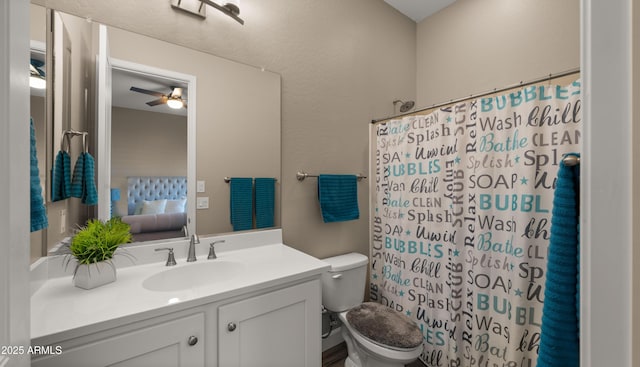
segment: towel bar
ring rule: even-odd
[[[312,175],[307,173],[303,171],[300,171],[296,173],[296,176],[297,180],[302,181],[306,178],[309,177],[318,177],[318,175]],[[360,174],[357,174],[356,176],[358,181],[362,180],[367,178],[368,177]]]
[[[231,179],[230,177],[224,177],[225,184],[226,183],[230,183]],[[277,183],[277,179],[275,179],[276,181]]]

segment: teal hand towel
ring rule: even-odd
[[[578,209],[577,205],[579,194],[577,181],[579,166],[568,167],[561,161],[554,193],[551,226],[551,233],[549,245],[540,340],[540,347],[537,363],[537,367],[579,367],[579,311],[578,307],[579,287],[579,242]]]
[[[71,166],[69,154],[66,151],[62,150],[57,153],[52,174],[52,183],[51,198],[53,202],[66,199],[71,197]]]
[[[84,169],[85,157],[83,152],[78,157],[74,166],[71,182],[71,186],[70,193],[71,197],[79,198],[83,198],[85,170]]]
[[[357,177],[354,175],[335,175],[321,174],[318,178],[318,193],[322,216],[325,223],[353,220],[359,218],[359,213],[357,193]]]
[[[83,186],[82,203],[91,206],[98,204],[98,196],[95,181],[95,164],[94,159],[89,152],[85,152],[81,155],[83,155],[84,164],[83,169]]]
[[[95,183],[95,163],[93,157],[87,152],[83,152],[79,156],[74,167],[73,176],[71,182],[70,196],[80,198],[82,203],[89,206],[97,205],[98,199]]]
[[[274,226],[275,196],[275,184],[276,180],[273,178],[255,178],[255,206],[256,228],[268,228]]]
[[[44,202],[39,174],[35,130],[32,118],[30,124],[30,211],[31,215],[30,220],[30,231],[33,232],[40,230],[48,226],[48,220],[45,207]]]
[[[231,178],[230,183],[230,216],[232,226],[234,231],[252,229],[253,223],[253,178]]]

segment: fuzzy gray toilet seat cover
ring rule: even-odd
[[[365,337],[378,343],[392,347],[399,348],[414,348],[422,344],[423,336],[418,326],[406,316],[390,308],[380,304],[372,302],[365,302],[347,312],[347,320],[352,327]]]

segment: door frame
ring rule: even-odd
[[[30,180],[29,161],[30,151],[29,114],[30,98],[28,81],[29,49],[29,2],[22,0],[9,0],[0,2],[0,49],[3,55],[0,59],[0,173],[0,260],[0,347],[12,347],[9,354],[0,350],[0,367],[9,366],[28,366],[30,358],[26,352],[30,342],[30,293],[29,288],[30,234],[30,210],[28,205],[30,192],[29,187]]]

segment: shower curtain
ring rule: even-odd
[[[402,312],[416,322],[424,335],[424,350],[420,359],[429,366],[535,367],[538,352],[553,193],[559,161],[565,153],[580,151],[581,129],[580,80],[567,85],[533,85],[497,96],[472,99],[424,115],[410,116],[375,125],[374,172],[371,236],[372,250],[370,289],[371,299]]]

